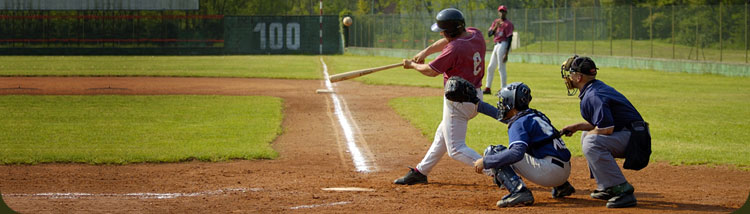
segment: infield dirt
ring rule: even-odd
[[[133,213],[202,213],[295,212],[352,213],[357,212],[380,213],[408,212],[417,213],[476,213],[506,211],[528,213],[583,213],[606,212],[645,213],[726,213],[737,209],[744,204],[750,190],[750,171],[728,166],[674,166],[658,161],[639,171],[625,170],[625,175],[636,188],[638,207],[612,210],[604,207],[605,202],[588,197],[595,187],[594,179],[590,179],[585,160],[579,157],[572,160],[571,182],[578,190],[573,196],[562,199],[552,199],[549,188],[528,183],[535,196],[536,203],[531,207],[498,208],[493,205],[508,191],[498,189],[488,177],[474,173],[471,168],[445,156],[430,176],[430,183],[426,185],[402,186],[392,185],[392,181],[406,173],[407,167],[419,162],[429,146],[430,141],[387,105],[389,99],[405,96],[441,96],[441,89],[389,86],[371,86],[352,81],[337,83],[336,92],[347,104],[349,112],[358,125],[362,149],[372,156],[375,170],[369,173],[356,172],[333,118],[330,94],[315,94],[315,90],[324,86],[321,80],[294,80],[226,78],[54,77],[2,77],[0,81],[0,94],[94,95],[99,94],[151,95],[174,94],[264,95],[284,98],[283,133],[272,144],[281,156],[274,160],[237,160],[213,163],[195,161],[179,163],[112,165],[64,164],[10,165],[0,166],[0,191],[9,207],[23,213]],[[370,192],[338,192],[321,190],[329,187],[357,187],[375,189]],[[181,193],[169,198],[139,197],[133,193]],[[72,197],[56,197],[39,193],[93,193]],[[579,143],[572,139],[566,143]],[[237,189],[242,191],[218,191]]]

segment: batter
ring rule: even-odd
[[[472,83],[477,91],[477,97],[482,100],[481,83],[484,76],[485,41],[482,34],[478,29],[471,27],[466,28],[463,14],[458,9],[448,8],[439,12],[436,18],[437,22],[430,27],[433,32],[439,32],[444,38],[439,40],[420,52],[412,60],[404,60],[404,69],[414,69],[427,76],[433,77],[442,74],[444,86],[446,81],[453,76],[458,76]],[[466,146],[465,140],[468,121],[477,115],[477,104],[469,102],[455,102],[444,98],[442,120],[437,129],[431,146],[421,162],[404,176],[395,180],[394,184],[409,185],[428,182],[427,177],[443,155],[447,152],[451,158],[473,167],[475,161],[481,158],[478,153]],[[425,58],[430,55],[442,51],[436,59],[428,64],[424,64]]]

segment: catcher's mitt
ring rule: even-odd
[[[445,87],[445,95],[446,99],[456,102],[470,102],[476,104],[479,102],[479,98],[477,96],[477,91],[473,84],[462,78],[458,76],[452,76],[447,80]]]

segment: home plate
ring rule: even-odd
[[[371,192],[376,190],[368,188],[352,187],[332,187],[330,188],[322,188],[322,190],[327,191],[347,191],[364,192]]]

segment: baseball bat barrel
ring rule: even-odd
[[[380,71],[392,68],[399,67],[403,66],[403,62],[394,64],[379,67],[357,70],[338,74],[330,76],[329,79],[331,83],[350,79],[358,77]]]

